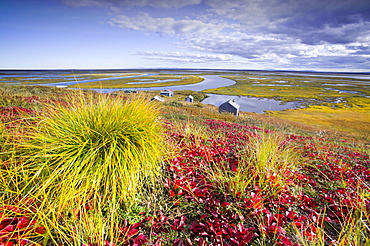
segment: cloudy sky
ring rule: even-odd
[[[0,0],[0,69],[117,68],[206,68],[229,69],[270,69],[363,72],[370,72],[370,0],[365,0]]]

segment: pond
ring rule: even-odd
[[[293,109],[298,107],[300,103],[289,102],[282,104],[282,101],[278,101],[273,99],[264,99],[251,97],[241,96],[235,96],[215,94],[206,94],[210,96],[201,102],[205,104],[210,104],[214,105],[218,107],[223,103],[231,99],[235,99],[235,102],[240,105],[240,111],[248,112],[263,113],[268,110],[274,111],[278,110]]]

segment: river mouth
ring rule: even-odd
[[[277,111],[289,109],[294,109],[300,106],[300,104],[296,102],[284,102],[273,99],[258,98],[254,97],[240,96],[222,95],[218,94],[207,94],[209,97],[203,100],[201,103],[214,105],[218,107],[223,103],[231,99],[234,99],[236,103],[240,105],[240,111],[244,112],[265,113],[265,111]]]

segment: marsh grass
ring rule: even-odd
[[[370,216],[366,207],[365,200],[367,195],[365,191],[359,191],[358,203],[348,210],[348,214],[338,222],[333,223],[330,226],[322,217],[311,225],[316,228],[316,234],[314,237],[305,235],[298,228],[294,227],[295,234],[300,245],[307,246],[324,246],[331,242],[330,245],[341,246],[353,246],[362,245],[366,246],[370,244],[370,224],[369,226]],[[348,206],[345,204],[338,204],[341,209],[347,210]]]
[[[182,121],[178,121],[174,123],[174,127],[176,131],[177,131],[181,134],[184,134],[185,138],[185,139],[189,139],[193,141],[194,147],[199,147],[201,144],[203,142],[211,136],[209,132],[207,131],[207,127],[203,124],[195,119],[190,119],[189,116],[186,120]]]
[[[244,159],[251,164],[252,169],[251,171],[257,175],[255,182],[260,188],[268,190],[270,192],[277,192],[279,188],[287,185],[288,173],[295,170],[297,167],[299,162],[299,158],[295,147],[290,145],[280,133],[270,132],[262,132],[256,137],[251,139],[251,141],[247,147],[246,152],[242,155],[242,159]]]
[[[159,189],[156,180],[160,175],[162,150],[163,146],[161,124],[158,119],[159,113],[158,105],[139,97],[124,98],[99,95],[95,96],[70,98],[71,103],[64,105],[48,105],[46,113],[29,136],[29,140],[19,146],[26,155],[26,163],[31,166],[33,176],[29,183],[28,194],[42,201],[43,215],[45,223],[51,224],[50,228],[63,228],[60,219],[67,220],[67,224],[82,223],[78,216],[86,216],[90,214],[102,215],[105,219],[104,223],[95,223],[93,218],[88,216],[85,220],[93,224],[97,232],[107,228],[115,228],[111,225],[120,220],[119,213],[130,210],[135,203],[139,203],[145,200],[143,191],[154,192]],[[114,238],[114,232],[104,233],[104,238]]]
[[[235,198],[240,196],[245,198],[247,188],[251,186],[254,182],[257,176],[256,174],[251,171],[251,168],[247,162],[243,162],[239,164],[238,169],[233,170],[226,166],[225,163],[216,163],[210,167],[207,167],[206,171],[207,175],[211,182],[215,184],[220,190],[226,194],[230,194]]]
[[[269,112],[270,115],[278,118],[300,123],[316,128],[318,130],[328,130],[332,132],[334,131],[340,133],[343,137],[356,139],[357,143],[360,140],[367,142],[369,142],[370,134],[370,116],[369,112],[370,106],[370,99],[365,97],[360,97],[358,98],[347,98],[345,102],[341,103],[333,103],[325,105],[311,106],[304,109],[300,109],[279,111],[273,111]]]
[[[347,211],[347,213],[337,226],[337,229],[333,232],[336,236],[331,240],[337,245],[343,246],[346,245],[370,245],[370,217],[368,205],[366,202],[369,196],[368,189],[368,184],[364,184],[366,188],[361,187],[357,186],[357,198],[353,204],[349,205],[345,202],[341,202],[339,205],[341,211]]]
[[[231,194],[235,197],[247,195],[245,191],[249,188],[257,186],[266,192],[275,195],[280,191],[282,187],[289,185],[289,173],[298,168],[300,161],[296,148],[288,144],[283,136],[277,133],[271,132],[261,132],[243,144],[244,148],[240,153],[240,155],[237,167],[232,168],[225,163],[213,163],[203,168],[203,170],[212,183],[216,184],[217,187],[227,194]]]
[[[122,235],[119,229],[123,224],[124,220],[119,210],[110,210],[106,208],[99,207],[94,209],[89,208],[86,206],[79,208],[74,207],[69,210],[70,214],[64,213],[62,217],[61,214],[57,215],[51,210],[56,208],[52,201],[46,201],[42,204],[50,210],[38,210],[38,220],[43,222],[49,232],[45,235],[44,244],[53,245],[106,245],[107,242],[114,244],[116,244],[125,240],[125,235]]]

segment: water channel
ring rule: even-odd
[[[288,109],[295,108],[299,106],[297,103],[291,102],[284,104],[280,101],[272,99],[262,99],[253,97],[239,96],[222,95],[216,94],[207,94],[209,97],[202,101],[202,103],[207,104],[211,104],[216,106],[220,106],[223,103],[231,99],[235,99],[235,100],[240,106],[240,111],[248,112],[263,113],[267,110],[271,110],[271,111]],[[170,89],[175,91],[178,90],[185,90],[200,91],[213,88],[226,87],[235,84],[235,81],[215,75],[206,75],[201,77],[203,77],[204,81],[194,84],[163,87],[137,88],[131,88],[134,90],[159,90]],[[126,90],[124,89],[96,89],[96,91],[103,93],[108,93],[119,90]]]
[[[202,103],[218,106],[227,101],[233,98],[240,106],[240,111],[262,113],[267,110],[282,110],[296,107],[300,105],[293,103],[281,104],[283,102],[272,99],[264,99],[241,96],[236,96],[213,94],[207,94],[209,97],[202,101]],[[133,90],[137,90],[142,91],[146,90],[155,91],[160,91],[166,89],[177,90],[181,90],[202,91],[208,89],[231,86],[236,83],[235,81],[215,75],[203,75],[204,81],[195,84],[181,85],[162,87],[146,87],[130,88]],[[82,80],[77,81],[76,77],[65,76],[62,82],[43,84],[37,84],[41,86],[46,86],[65,87],[79,83],[126,78],[135,78],[142,77],[144,80],[146,76],[157,75],[155,74],[140,74],[142,75],[130,76],[122,76],[94,79],[88,79],[78,78]],[[110,93],[116,91],[127,90],[124,88],[104,88],[102,89],[92,89],[102,93]],[[46,74],[39,73],[32,75],[35,77],[44,77]],[[59,75],[55,75],[54,78],[61,78],[64,76]],[[22,77],[27,77],[26,75],[22,75]],[[64,81],[69,80],[71,81]]]
[[[208,89],[223,87],[229,86],[235,84],[236,82],[230,79],[223,78],[218,76],[219,75],[207,75],[203,76],[199,76],[205,79],[201,82],[193,84],[181,85],[170,86],[156,87],[143,87],[131,88],[129,89],[142,91],[147,90],[154,91],[158,90],[158,91],[167,89],[174,90],[185,90],[200,91]],[[93,89],[95,90],[102,93],[109,93],[114,91],[118,91],[127,90],[124,88],[104,88],[102,89]]]

